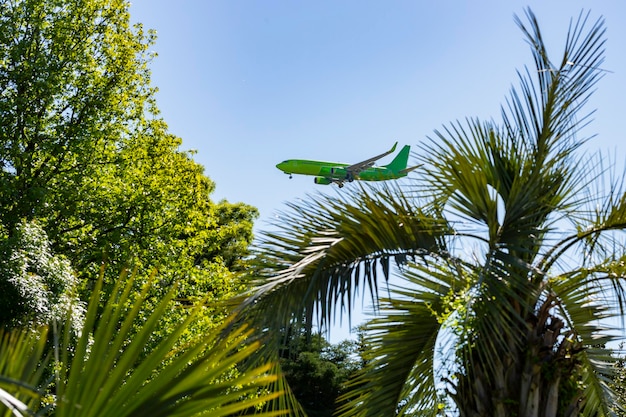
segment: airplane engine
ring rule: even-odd
[[[327,185],[331,184],[332,181],[330,179],[323,177],[319,177],[319,176],[314,178],[314,183],[316,184]]]

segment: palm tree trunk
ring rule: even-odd
[[[544,415],[546,416],[556,416],[558,409],[558,395],[560,380],[560,375],[550,385],[548,389],[548,394],[545,405],[546,407]]]

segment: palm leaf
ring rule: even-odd
[[[563,276],[551,281],[549,288],[558,298],[560,315],[567,322],[567,326],[571,331],[574,342],[579,344],[584,349],[580,357],[585,390],[584,394],[585,404],[583,411],[584,415],[592,415],[599,410],[603,410],[604,415],[610,415],[610,408],[614,403],[614,394],[610,387],[608,378],[612,375],[617,358],[611,354],[612,350],[606,347],[619,338],[614,334],[609,333],[612,329],[606,327],[609,318],[615,318],[615,312],[610,310],[607,306],[612,305],[612,301],[607,299],[602,281],[606,281],[611,278],[599,276],[600,270],[583,270],[572,271],[565,277]]]
[[[160,301],[135,334],[132,328],[142,310],[150,285],[145,285],[141,293],[131,300],[134,278],[120,279],[98,320],[93,310],[97,307],[101,289],[101,280],[94,290],[85,325],[74,358],[64,355],[66,370],[57,382],[59,399],[56,409],[57,416],[122,416],[126,415],[183,416],[199,414],[217,416],[235,415],[241,411],[274,399],[282,394],[278,392],[268,392],[267,387],[278,377],[270,372],[270,365],[237,371],[237,365],[243,362],[261,346],[261,342],[251,337],[251,331],[243,327],[236,329],[226,338],[221,337],[220,331],[196,341],[181,351],[173,350],[182,334],[195,317],[194,312],[175,330],[164,338],[154,350],[145,355],[145,346],[167,309],[172,306],[173,289]],[[285,414],[285,410],[277,410],[266,415]]]
[[[30,408],[23,403],[15,397],[4,390],[4,389],[0,388],[0,403],[4,405],[9,411],[9,412],[18,417],[22,417],[23,413],[28,413]]]
[[[292,320],[311,316],[317,308],[322,325],[331,322],[333,309],[338,305],[350,312],[360,286],[375,303],[378,297],[379,272],[389,278],[390,260],[403,265],[407,260],[421,257],[431,252],[445,253],[445,235],[454,233],[434,210],[415,209],[410,197],[399,193],[390,193],[387,187],[379,189],[366,187],[336,198],[321,195],[302,206],[291,205],[294,214],[281,214],[281,232],[267,232],[259,245],[257,283],[253,293],[243,302],[242,307],[253,306],[252,313],[260,319],[288,319],[275,324],[279,327]]]
[[[413,270],[402,275],[405,285],[395,285],[391,291],[392,298],[383,298],[376,317],[365,326],[365,343],[369,348],[364,357],[366,364],[357,377],[350,381],[348,388],[353,388],[339,402],[346,401],[337,411],[341,417],[356,416],[437,415],[439,411],[436,378],[443,378],[444,374],[436,375],[436,343],[443,333],[452,331],[447,326],[448,304],[444,301],[447,296],[458,297],[467,289],[463,277],[451,272],[450,266],[443,262],[436,269],[431,264],[429,269],[415,264]]]
[[[38,406],[43,392],[46,387],[43,378],[49,358],[45,353],[47,334],[47,328],[42,328],[35,331],[14,329],[10,331],[6,330],[0,330],[0,391],[0,400],[7,410],[5,415],[14,414],[14,415],[29,414],[31,410]]]

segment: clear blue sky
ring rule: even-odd
[[[153,85],[159,88],[158,105],[172,132],[182,138],[185,149],[197,149],[196,160],[205,166],[206,174],[216,182],[215,200],[243,201],[259,208],[261,216],[255,229],[263,229],[268,219],[287,202],[315,192],[338,193],[336,187],[314,185],[312,177],[289,177],[274,167],[285,158],[304,158],[353,163],[387,150],[395,141],[415,146],[444,124],[467,116],[499,119],[499,110],[512,85],[517,85],[516,69],[533,64],[529,49],[513,19],[514,12],[521,16],[527,4],[536,14],[555,57],[561,53],[570,17],[577,17],[583,8],[591,11],[593,19],[604,15],[608,29],[605,68],[611,70],[600,83],[589,108],[598,108],[589,132],[599,134],[591,145],[609,149],[620,158],[626,157],[624,118],[626,114],[626,2],[620,1],[364,1],[180,0],[136,0],[131,7],[131,19],[157,31],[155,50],[159,56],[151,63]]]
[[[527,4],[535,11],[554,59],[561,54],[570,18],[576,18],[583,9],[590,10],[592,20],[604,15],[607,27],[606,59],[602,67],[611,71],[601,80],[587,110],[598,109],[587,134],[598,134],[588,148],[610,152],[621,164],[626,158],[624,123],[626,116],[626,1],[573,1],[369,1],[179,0],[135,0],[131,8],[131,19],[157,31],[155,50],[159,55],[151,64],[153,85],[159,88],[158,105],[171,132],[182,138],[185,149],[197,149],[196,160],[205,166],[205,172],[217,185],[213,200],[241,201],[258,207],[261,215],[255,230],[264,230],[270,218],[285,207],[284,203],[319,192],[338,193],[337,187],[314,185],[312,177],[289,177],[275,168],[276,163],[292,157],[354,163],[387,150],[396,141],[413,146],[421,142],[444,124],[468,117],[499,118],[501,104],[518,81],[516,70],[533,64],[529,48],[513,19],[514,14],[522,15]]]

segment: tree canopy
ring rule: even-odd
[[[153,56],[149,49],[156,37],[152,31],[145,31],[140,23],[131,27],[127,0],[20,0],[0,2],[0,205],[0,222],[11,236],[19,224],[35,220],[47,234],[53,252],[67,258],[87,289],[99,272],[101,264],[107,264],[106,274],[112,282],[125,267],[159,271],[164,292],[173,281],[181,281],[179,298],[190,299],[209,293],[216,299],[232,296],[239,289],[231,274],[242,267],[241,261],[252,238],[252,223],[257,215],[256,209],[243,203],[215,202],[209,199],[215,185],[204,173],[204,168],[193,159],[193,153],[181,149],[181,139],[168,132],[167,124],[160,118],[148,67]]]
[[[346,390],[346,384],[350,377],[360,370],[363,364],[358,349],[358,342],[350,340],[345,340],[337,344],[330,344],[320,333],[308,334],[302,329],[291,329],[288,335],[281,335],[286,344],[280,348],[279,362],[286,379],[295,397],[309,417],[331,417],[337,409],[336,401]]]

